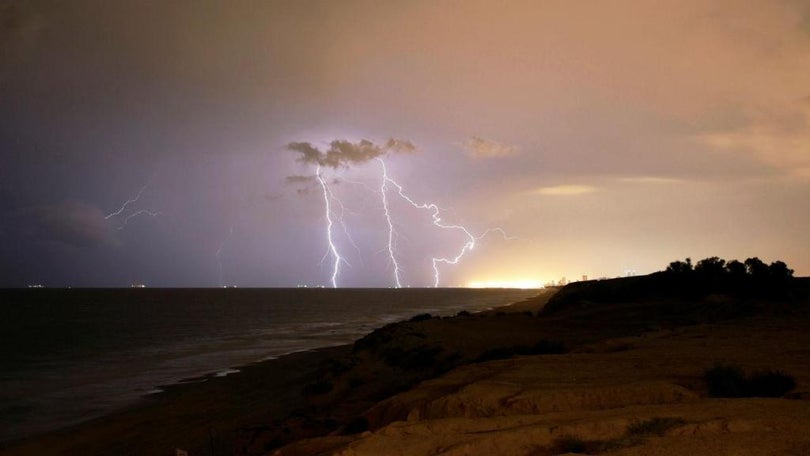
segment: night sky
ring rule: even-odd
[[[608,277],[657,271],[676,259],[704,257],[782,259],[800,275],[810,275],[810,4],[801,0],[617,2],[518,1],[44,1],[0,0],[0,286],[127,286],[137,282],[152,286],[329,286],[335,257],[327,244],[324,186],[330,191],[333,242],[342,257],[338,286],[394,286],[394,269],[387,247],[389,235],[381,196],[382,164],[415,203],[436,203],[442,224],[463,226],[476,238],[497,226],[506,232],[489,231],[456,265],[440,264],[441,285]],[[455,256],[469,239],[461,230],[436,228],[428,210],[411,207],[389,183],[387,193],[402,286],[433,286],[432,258]]]

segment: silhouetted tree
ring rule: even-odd
[[[695,271],[704,275],[708,276],[717,277],[721,276],[725,271],[725,260],[715,256],[703,259],[698,262],[695,267]]]
[[[734,278],[743,278],[747,274],[747,270],[745,264],[735,259],[728,262],[725,267],[727,272]]]
[[[793,276],[793,270],[788,268],[784,262],[777,260],[768,266],[768,287],[776,291],[785,290],[788,288],[788,284]]]
[[[718,257],[714,256],[699,261],[694,268],[697,280],[694,285],[696,289],[704,293],[716,292],[721,291],[726,280],[725,260]]]
[[[793,277],[794,270],[788,268],[784,262],[778,260],[770,264],[768,268],[769,275],[772,279],[779,280],[785,280]]]
[[[768,266],[757,257],[756,257],[746,259],[744,263],[746,267],[748,274],[755,278],[763,279],[768,276]]]
[[[724,280],[724,284],[727,289],[732,292],[741,292],[748,287],[749,278],[745,264],[735,259],[727,262],[725,266],[726,276]]]
[[[667,272],[679,274],[684,274],[692,271],[693,267],[691,262],[691,258],[686,258],[686,262],[678,261],[674,261],[669,264],[666,270]]]

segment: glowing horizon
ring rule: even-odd
[[[495,280],[473,281],[467,282],[466,288],[503,288],[526,289],[541,289],[545,287],[540,280],[530,279],[515,279],[513,280]]]

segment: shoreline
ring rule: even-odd
[[[74,454],[100,454],[120,446],[122,442],[128,442],[127,449],[119,454],[161,454],[172,447],[193,451],[201,449],[200,442],[205,442],[203,447],[209,446],[212,439],[218,449],[232,444],[231,426],[247,426],[260,422],[285,418],[302,400],[293,387],[313,375],[321,363],[349,352],[351,344],[298,352],[238,367],[240,373],[221,377],[204,376],[205,381],[184,382],[159,387],[162,392],[142,397],[137,403],[122,409],[69,426],[0,444],[0,455]],[[144,441],[141,429],[148,428],[148,441]]]
[[[135,403],[85,421],[11,440],[0,442],[0,455],[71,454],[95,454],[120,446],[121,442],[142,440],[141,431],[133,434],[132,428],[150,428],[148,442],[141,442],[134,447],[127,446],[123,454],[158,454],[171,447],[194,451],[215,449],[228,454],[234,438],[232,430],[276,420],[283,420],[307,402],[297,389],[308,380],[315,378],[321,365],[328,361],[348,356],[354,344],[350,343],[296,351],[276,357],[219,370],[205,375],[183,379],[175,383],[155,386],[158,392],[141,396]],[[545,289],[537,289],[537,296],[476,311],[472,314],[481,316],[502,312],[513,312],[522,304],[544,294]],[[253,389],[264,391],[274,390],[275,396],[254,394]],[[237,371],[221,376],[220,371]],[[191,423],[197,431],[187,429]],[[201,413],[211,418],[198,418]]]

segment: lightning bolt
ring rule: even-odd
[[[233,233],[234,227],[233,225],[230,225],[229,230],[227,234],[220,244],[218,248],[215,253],[215,257],[218,265],[219,277],[219,282],[220,286],[224,286],[224,279],[223,268],[221,260],[221,254],[226,244]]]
[[[134,198],[129,199],[121,205],[119,209],[105,216],[105,221],[113,217],[120,215],[126,209],[128,205],[132,204],[138,201],[145,190],[149,184],[145,184],[136,195]]]
[[[360,256],[361,254],[360,249],[355,241],[351,235],[345,222],[345,213],[347,212],[345,206],[341,200],[336,197],[331,187],[327,185],[327,191],[328,191],[330,200],[336,203],[339,207],[340,211],[337,215],[337,221],[341,226],[344,233],[347,239]],[[347,260],[342,259],[346,264],[350,266]],[[362,255],[361,258],[362,261]]]
[[[500,227],[491,228],[476,236],[464,225],[444,222],[442,218],[442,209],[434,202],[418,202],[406,193],[405,188],[389,174],[385,161],[380,157],[376,157],[380,167],[381,174],[378,186],[374,187],[363,182],[356,182],[340,177],[342,181],[361,186],[380,197],[384,219],[387,225],[387,242],[385,250],[393,272],[393,280],[396,288],[403,287],[403,269],[397,256],[397,242],[399,235],[396,230],[395,220],[391,200],[393,193],[414,208],[428,212],[433,225],[439,229],[453,231],[463,235],[465,241],[454,255],[444,256],[433,256],[431,260],[433,275],[433,286],[438,288],[441,282],[440,271],[442,265],[457,265],[467,253],[475,248],[478,241],[492,234],[499,234],[506,240],[513,240],[518,238],[510,236]],[[346,207],[333,190],[322,171],[324,165],[319,160],[316,164],[315,175],[323,198],[327,247],[320,264],[331,258],[331,270],[330,283],[333,288],[337,288],[341,272],[341,263],[351,266],[341,254],[337,245],[336,224],[340,225],[345,236],[358,253],[362,262],[363,255],[352,237],[345,221]]]
[[[387,194],[387,186],[389,179],[384,161],[380,159],[378,159],[381,165],[382,173],[380,192],[385,216],[388,226],[388,245],[387,243],[389,257],[394,270],[394,276],[397,289],[402,287],[400,277],[400,267],[398,263],[394,252],[395,248],[395,236],[394,227],[389,209]]]
[[[429,211],[434,225],[441,229],[462,231],[468,239],[464,244],[461,249],[455,256],[449,257],[432,257],[432,265],[434,273],[434,287],[438,287],[440,282],[439,264],[456,265],[467,252],[473,250],[475,246],[477,238],[465,227],[461,225],[443,223],[440,214],[440,208],[434,203],[417,203],[405,193],[403,187],[389,176],[384,161],[380,158],[376,158],[381,164],[383,175],[383,184],[380,190],[387,190],[387,184],[390,183],[396,190],[399,196],[415,208]],[[383,196],[386,216],[389,224],[389,242],[388,247],[392,262],[396,265],[393,242],[393,227],[387,207],[387,197]],[[396,273],[397,281],[399,287],[398,273]],[[395,265],[395,273],[399,267]],[[388,192],[383,191],[384,196]]]
[[[520,240],[521,238],[513,236],[508,235],[505,230],[499,227],[490,228],[480,235],[475,239],[480,240],[493,232],[500,233],[504,240],[510,241],[515,240]]]
[[[158,211],[152,211],[143,209],[130,214],[124,218],[122,225],[116,228],[119,230],[123,229],[127,224],[129,220],[140,215],[147,215],[152,217],[156,217],[162,215],[162,212]]]
[[[142,187],[134,197],[127,200],[116,210],[106,215],[105,220],[122,215],[127,211],[128,206],[139,201],[144,192],[148,186],[148,183]],[[153,211],[145,209],[141,209],[126,215],[120,225],[115,228],[118,230],[122,230],[128,223],[131,219],[141,215],[147,215],[152,217],[156,217],[163,214],[159,211]]]
[[[340,268],[340,264],[343,260],[338,251],[333,240],[332,231],[333,225],[331,204],[330,201],[331,191],[328,186],[321,173],[321,168],[319,164],[316,169],[316,177],[322,189],[324,199],[325,215],[327,222],[327,240],[329,247],[329,252],[331,252],[333,259],[333,271],[331,277],[331,283],[333,288],[337,288],[337,279],[339,275]]]

